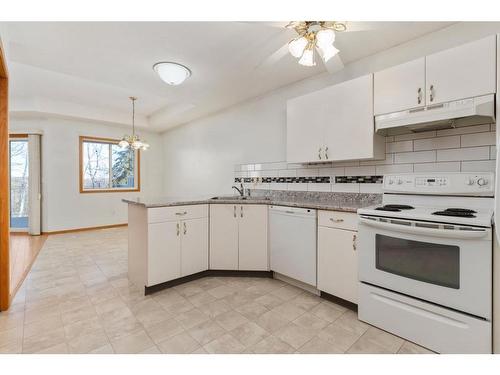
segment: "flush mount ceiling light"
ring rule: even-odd
[[[187,78],[191,76],[191,71],[184,65],[173,62],[159,62],[155,64],[154,63],[153,68],[155,71],[163,81],[170,85],[179,85],[183,83]]]
[[[143,140],[141,141],[140,137],[135,134],[135,101],[138,99],[135,97],[128,97],[132,102],[132,124],[133,130],[132,135],[125,135],[119,143],[120,148],[129,148],[133,150],[138,150],[138,149],[146,151],[149,147],[149,144]]]
[[[335,32],[346,31],[346,24],[341,22],[333,21],[292,21],[285,27],[293,29],[300,35],[288,43],[289,52],[295,57],[299,59],[299,64],[306,66],[316,66],[314,53],[315,47],[325,63],[337,54],[339,51],[333,44],[335,40]]]

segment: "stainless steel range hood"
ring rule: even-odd
[[[386,135],[389,129],[400,128],[405,128],[413,132],[418,132],[459,127],[482,124],[491,123],[495,122],[495,103],[494,94],[444,103],[431,105],[419,108],[375,116],[375,128],[377,133]]]

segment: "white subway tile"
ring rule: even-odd
[[[481,132],[490,131],[490,124],[485,124],[481,125],[477,125],[465,127],[461,127],[450,129],[437,130],[437,136],[459,135],[464,134]]]
[[[432,162],[436,161],[436,151],[432,150],[433,151],[419,151],[402,153],[398,153],[394,155],[394,163],[399,164],[411,163]]]
[[[319,170],[319,175],[322,176],[344,176],[345,174],[345,168],[343,167],[334,167],[336,168],[331,167],[330,168],[326,168],[322,169]]]
[[[461,168],[460,162],[449,162],[427,163],[418,163],[414,165],[414,172],[460,172]]]
[[[290,191],[307,191],[307,185],[309,184],[303,183],[287,183],[287,190]]]
[[[310,191],[327,192],[331,192],[332,190],[332,184],[328,183],[308,183],[307,186],[307,190]]]
[[[462,172],[495,172],[495,160],[486,160],[484,161],[463,161],[462,164],[461,168]]]
[[[287,190],[287,184],[285,183],[277,183],[273,182],[275,183],[269,183],[269,189],[272,190]]]
[[[291,163],[287,164],[287,169],[300,169],[305,167],[306,165],[304,164],[294,163]]]
[[[240,164],[236,164],[235,166],[234,164],[234,171],[237,172],[242,171],[241,166]]]
[[[490,146],[490,159],[496,159],[496,156],[497,150],[496,146]]]
[[[436,131],[428,131],[424,132],[413,133],[398,135],[394,137],[394,141],[400,141],[411,140],[427,138],[431,138],[436,136]]]
[[[318,176],[318,169],[316,168],[314,169],[297,169],[296,172],[296,176],[299,177],[305,177]]]
[[[333,162],[332,166],[335,167],[349,167],[360,166],[359,161],[346,161],[344,162]]]
[[[249,171],[248,173],[248,177],[261,177],[261,172],[259,171]]]
[[[390,153],[403,152],[413,151],[413,141],[409,140],[409,141],[394,142],[390,143],[386,143],[386,153]]]
[[[258,183],[260,184],[255,184],[255,187],[254,185],[253,189],[262,190],[269,190],[270,188],[269,183]]]
[[[244,171],[253,171],[254,169],[254,164],[242,164],[241,166],[241,170]]]
[[[287,169],[287,163],[285,162],[275,162],[271,163],[263,163],[262,166],[262,170],[274,170]]]
[[[473,147],[475,146],[496,145],[495,132],[485,132],[483,133],[478,133],[463,135],[461,137],[461,147]]]
[[[413,172],[413,164],[394,164],[392,165],[386,165],[376,166],[376,175],[382,175],[392,173],[409,173]]]
[[[260,172],[260,173],[262,177],[276,177],[278,175],[278,171],[270,170],[264,170]]]
[[[282,170],[278,171],[278,176],[281,177],[296,177],[296,170],[294,169],[291,169],[287,170]]]
[[[361,166],[380,165],[384,165],[393,164],[393,155],[395,154],[385,154],[385,159],[381,160],[375,160],[361,161],[360,164]]]
[[[488,145],[483,147],[479,147],[463,148],[455,149],[437,150],[437,161],[450,161],[473,160],[480,160],[489,159],[489,149]]]
[[[362,176],[375,175],[375,166],[362,166],[358,167],[346,167],[345,170],[345,175],[348,176]]]
[[[359,187],[360,183],[336,183],[332,185],[332,191],[335,192],[348,192],[359,193],[360,188]]]
[[[496,131],[496,123],[492,123],[494,124],[491,124],[491,129],[489,130],[493,131]]]
[[[360,193],[369,193],[373,194],[378,193],[382,193],[382,184],[380,183],[361,183],[359,187],[360,189]]]
[[[248,172],[244,171],[246,172],[241,171],[239,172],[235,172],[234,175],[236,177],[248,177]]]
[[[394,142],[394,136],[387,136],[385,137],[385,141],[386,143],[390,142]]]
[[[414,151],[430,150],[445,149],[452,148],[456,148],[460,147],[460,136],[448,136],[444,137],[438,137],[426,139],[414,140]]]

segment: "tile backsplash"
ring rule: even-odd
[[[284,162],[265,162],[235,165],[234,172],[235,181],[242,181],[247,188],[273,190],[338,192],[381,193],[381,176],[391,173],[432,172],[473,172],[494,171],[496,154],[495,140],[496,124],[486,124],[452,129],[391,135],[386,136],[386,156],[384,160],[336,162],[308,164],[291,164]],[[343,175],[347,178],[338,178]]]

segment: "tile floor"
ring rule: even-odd
[[[214,277],[200,279],[145,297],[127,279],[127,234],[124,228],[97,231],[49,236],[35,263],[8,312],[0,312],[0,353],[429,353],[426,349],[359,321],[354,312],[277,280],[256,278]]]

